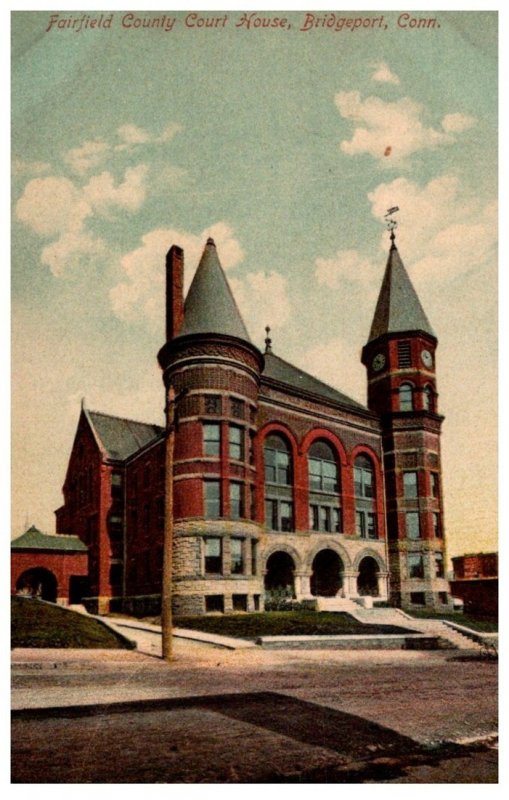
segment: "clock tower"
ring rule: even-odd
[[[420,607],[445,608],[451,603],[446,573],[441,477],[440,432],[443,418],[438,412],[438,399],[436,379],[436,356],[437,340],[396,247],[392,222],[390,250],[368,340],[362,351],[362,362],[367,370],[369,409],[380,416],[382,428],[389,554],[391,579],[390,596],[394,604],[410,610]]]

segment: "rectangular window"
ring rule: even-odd
[[[221,538],[215,537],[205,538],[205,552],[204,565],[206,574],[222,574],[222,542]]]
[[[243,544],[244,540],[239,538],[231,538],[230,542],[231,564],[231,574],[243,574],[244,570]]]
[[[335,532],[341,532],[342,528],[341,511],[339,508],[332,508],[332,530]]]
[[[417,472],[403,472],[404,497],[408,499],[417,498],[418,496],[418,489]]]
[[[321,470],[321,466],[322,462],[317,459],[309,458],[309,487],[311,491],[320,491],[322,488]]]
[[[413,605],[417,605],[424,606],[425,604],[425,593],[423,592],[411,592],[410,595],[410,601]]]
[[[448,597],[447,592],[439,592],[439,600],[441,604],[447,605],[448,603]]]
[[[365,538],[366,534],[365,523],[365,517],[363,511],[356,511],[356,535],[360,537]]]
[[[431,493],[434,498],[439,498],[439,477],[437,473],[433,472],[430,475],[431,489]]]
[[[215,415],[220,415],[222,410],[221,403],[221,396],[215,395],[206,395],[204,399],[204,408],[206,414]]]
[[[398,367],[402,368],[411,367],[411,346],[409,341],[399,341],[398,344]]]
[[[271,499],[266,499],[265,504],[265,522],[266,526],[273,530],[287,531],[293,531],[293,502]]]
[[[270,499],[265,501],[265,523],[266,527],[272,530],[277,530],[278,528],[277,501]]]
[[[253,594],[254,610],[255,611],[259,611],[260,609],[260,596],[259,594],[255,594],[254,596]]]
[[[310,505],[309,510],[309,526],[311,530],[319,530],[319,505]]]
[[[257,543],[255,540],[251,540],[251,574],[256,576],[257,572]]]
[[[421,538],[420,527],[420,521],[418,512],[408,512],[405,514],[406,524],[406,532],[407,538],[414,540]]]
[[[284,501],[280,501],[280,530],[287,532],[293,530],[293,507],[292,503]]]
[[[207,456],[220,457],[220,425],[217,423],[205,423],[203,426],[203,453]]]
[[[443,554],[440,552],[435,552],[436,575],[437,578],[444,578],[444,569]]]
[[[408,554],[408,566],[409,578],[424,578],[424,568],[423,557],[419,554]]]
[[[247,611],[247,595],[243,594],[232,594],[232,605],[233,611]]]
[[[208,613],[218,613],[216,612],[224,613],[224,595],[206,595],[205,598],[205,611]]]
[[[366,524],[367,532],[367,539],[376,539],[377,537],[376,521],[376,517],[375,513],[369,512],[367,514],[367,526]]]
[[[230,482],[230,517],[236,519],[244,516],[243,511],[243,504],[242,491],[243,487],[242,483]]]
[[[204,483],[204,493],[205,515],[206,518],[219,518],[221,509],[220,498],[220,482],[217,480],[206,480]]]
[[[331,531],[331,511],[329,507],[322,506],[320,509],[320,530],[327,531]]]
[[[121,473],[113,472],[111,476],[111,492],[112,498],[122,498],[122,477]]]
[[[242,428],[235,426],[229,426],[229,458],[233,460],[244,461],[244,446],[243,439],[244,431]]]
[[[436,513],[433,513],[432,516],[433,530],[433,534],[435,538],[442,538],[441,521],[440,514]]]

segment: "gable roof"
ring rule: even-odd
[[[262,379],[267,378],[290,387],[291,389],[312,394],[321,399],[352,408],[354,410],[368,412],[367,408],[344,394],[275,355],[270,351],[265,353],[265,368],[262,375]]]
[[[158,425],[140,422],[92,411],[84,410],[86,415],[93,429],[93,432],[109,458],[116,460],[124,460],[164,433],[164,428]]]
[[[59,534],[47,534],[40,531],[33,525],[28,530],[15,539],[11,541],[11,550],[31,549],[36,550],[53,550],[75,552],[87,552],[88,548],[81,540],[78,536]]]
[[[394,242],[390,250],[383,280],[376,307],[368,340],[369,342],[385,334],[407,331],[422,331],[429,334],[435,338],[435,335],[405,268]]]
[[[236,337],[250,343],[249,336],[219,260],[213,239],[209,238],[204,249],[198,268],[195,274],[186,298],[184,308],[184,320],[177,338],[194,334],[219,334]]]

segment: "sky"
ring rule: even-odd
[[[383,216],[389,207],[398,206],[397,246],[438,339],[437,374],[440,413],[444,415],[442,442],[445,525],[449,556],[497,549],[497,13],[492,11],[408,11],[408,19],[399,11],[284,12],[286,26],[264,28],[260,23],[284,16],[279,12],[72,11],[16,11],[12,17],[12,287],[12,536],[20,535],[29,523],[51,533],[83,397],[88,409],[163,424],[164,390],[156,355],[164,340],[164,258],[173,242],[184,248],[187,288],[208,235],[212,237],[253,342],[263,350],[266,324],[270,326],[274,352],[365,404],[365,368],[360,364],[384,271],[389,243]],[[428,20],[425,27],[412,27],[414,18]],[[359,28],[345,19],[362,19]]]

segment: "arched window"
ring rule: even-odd
[[[375,485],[374,467],[370,459],[366,455],[361,455],[356,458],[354,468],[354,482],[356,517],[356,534],[362,538],[377,539],[377,532],[375,506],[375,498],[376,494]]]
[[[264,454],[265,476],[265,524],[270,530],[290,531],[294,530],[293,497],[292,485],[293,479],[292,461],[290,447],[287,441],[280,434],[272,434],[265,439]]]
[[[311,530],[338,532],[342,530],[342,525],[339,490],[339,470],[336,456],[331,446],[323,440],[317,440],[311,445],[308,454],[309,494],[309,526]]]
[[[428,384],[424,387],[423,394],[423,407],[425,410],[432,411],[434,410],[434,397],[433,388]]]
[[[400,411],[413,411],[413,389],[412,385],[407,383],[402,383],[399,388],[399,407]]]

